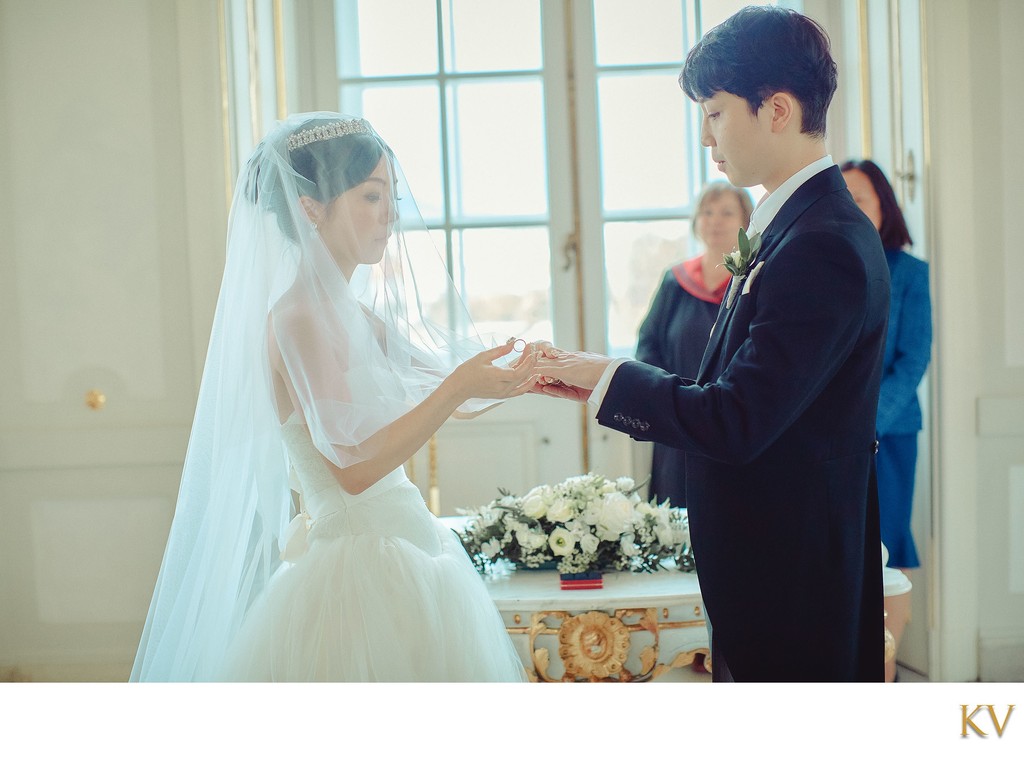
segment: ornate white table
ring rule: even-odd
[[[656,679],[678,681],[710,681],[710,675],[694,671],[690,666],[698,654],[709,655],[708,640],[702,601],[696,574],[670,568],[654,573],[605,572],[603,590],[561,590],[557,571],[523,570],[484,576],[484,580],[532,680],[540,681],[645,681]],[[462,526],[463,518],[441,518],[455,530]]]

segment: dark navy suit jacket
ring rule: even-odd
[[[889,272],[877,232],[853,201],[837,166],[811,177],[786,201],[763,236],[756,262],[764,262],[747,293],[723,304],[696,380],[684,379],[640,362],[626,362],[615,372],[598,414],[599,423],[642,439],[665,443],[686,450],[687,508],[698,575],[716,646],[737,681],[882,681],[884,652],[880,542],[874,469],[875,425],[889,305]]]

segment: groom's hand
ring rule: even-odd
[[[544,341],[534,344],[539,355],[533,371],[541,376],[533,391],[556,397],[585,402],[589,399],[592,389],[596,386],[608,365],[613,361],[610,357],[587,352],[570,352],[559,349]]]
[[[552,378],[543,378],[542,376],[530,391],[532,393],[550,396],[557,398],[561,398],[582,403],[586,403],[589,399],[592,393],[591,389],[584,389],[568,385]]]

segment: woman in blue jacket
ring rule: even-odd
[[[876,426],[879,444],[877,462],[882,540],[889,552],[889,566],[903,570],[920,567],[920,563],[910,527],[917,452],[917,434],[922,428],[922,414],[917,391],[930,359],[932,329],[928,267],[927,263],[906,252],[912,241],[891,185],[879,167],[870,160],[845,162],[840,168],[856,203],[878,229],[890,270],[891,286],[890,313]]]

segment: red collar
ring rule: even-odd
[[[694,258],[688,259],[673,267],[672,271],[679,285],[687,292],[699,299],[710,303],[721,304],[729,284],[729,279],[724,280],[714,291],[709,290],[705,284],[702,268],[703,255]]]

